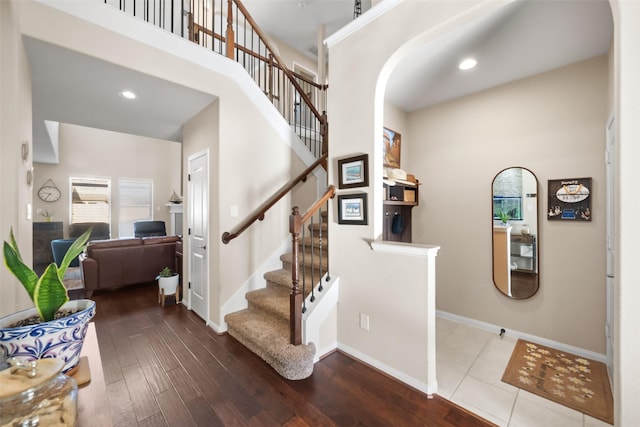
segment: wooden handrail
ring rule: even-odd
[[[222,242],[226,244],[241,234],[257,220],[263,220],[266,212],[276,203],[291,191],[297,184],[306,180],[307,176],[327,159],[327,153],[325,153],[315,162],[301,173],[282,187],[268,199],[248,217],[229,232],[224,232],[222,235]]]
[[[292,237],[292,284],[290,296],[290,344],[299,346],[302,342],[302,311],[303,295],[300,289],[299,282],[299,254],[300,234],[304,225],[327,201],[335,196],[335,186],[330,185],[322,197],[315,202],[303,215],[300,215],[298,206],[293,207],[290,217],[290,230]]]
[[[267,37],[260,28],[243,4],[238,0],[228,0],[233,1],[260,38],[271,55],[276,59],[277,63],[282,64],[282,70],[288,77],[291,83],[299,93],[301,97],[319,121],[322,123],[323,116],[315,107],[310,99],[296,80],[291,70],[288,69],[284,64],[285,64],[269,42]]]

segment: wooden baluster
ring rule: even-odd
[[[320,129],[321,141],[321,145],[322,155],[328,154],[328,125],[327,114],[324,110],[321,117]],[[322,163],[322,167],[326,170],[328,170],[328,164],[326,158]]]
[[[227,57],[235,61],[235,52],[234,54],[235,48],[235,39],[233,25],[233,0],[228,0],[227,25],[226,37],[227,51]]]
[[[302,341],[301,319],[302,315],[302,302],[303,296],[300,291],[299,284],[299,237],[302,225],[299,207],[294,206],[290,218],[290,231],[292,235],[293,254],[292,255],[292,286],[290,296],[290,343],[293,345],[300,345]]]
[[[267,95],[272,103],[274,98],[273,93],[273,61],[274,61],[273,57],[271,53],[269,53],[268,72],[268,82]]]

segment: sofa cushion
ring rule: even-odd
[[[86,251],[89,257],[94,257],[94,252],[108,248],[120,248],[134,246],[140,246],[143,244],[142,239],[138,238],[128,238],[124,239],[102,240],[93,241],[89,242],[87,246]]]
[[[176,242],[180,240],[180,237],[176,236],[158,236],[156,237],[145,237],[141,238],[143,244],[146,245],[152,245],[170,243]]]

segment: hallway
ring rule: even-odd
[[[517,340],[508,336],[500,337],[487,331],[452,321],[437,316],[436,330],[437,336],[437,374],[439,390],[438,394],[500,426],[507,427],[608,427],[608,424],[569,408],[519,389],[501,381],[502,376],[511,356]]]

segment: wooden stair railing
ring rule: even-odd
[[[226,244],[240,235],[255,222],[258,220],[262,221],[267,211],[276,203],[290,192],[298,183],[306,181],[307,176],[311,173],[319,166],[326,163],[327,155],[326,153],[296,177],[291,180],[282,187],[263,203],[248,217],[230,231],[224,232],[222,235],[222,242]]]
[[[240,0],[98,0],[122,11],[187,39],[241,64],[264,93],[292,127],[296,133],[316,158],[327,151],[327,118],[325,112],[327,86],[313,82],[288,69],[270,42],[266,34],[261,30]]]
[[[290,216],[290,230],[292,237],[292,284],[290,296],[290,344],[299,346],[302,342],[302,315],[304,311],[304,289],[300,289],[300,256],[299,252],[300,242],[300,236],[303,231],[305,224],[331,199],[335,196],[335,188],[333,185],[328,187],[324,195],[313,204],[305,213],[301,215],[297,206],[294,207]],[[318,281],[321,281],[324,275],[322,271],[318,271]],[[322,267],[322,243],[320,249],[320,270]],[[316,281],[312,272],[311,287],[315,286]],[[320,235],[320,243],[322,240],[322,235]],[[307,282],[303,279],[303,283]]]
[[[326,92],[327,86],[313,82],[290,70],[281,59],[265,34],[257,24],[240,0],[211,0],[212,6],[203,5],[203,0],[191,0],[188,22],[190,40],[209,48],[241,64],[287,121],[293,126],[296,133],[317,159],[327,149],[327,118],[323,108],[316,106],[315,100],[320,105],[326,105]],[[224,13],[221,12],[226,10],[226,19],[223,24]]]

